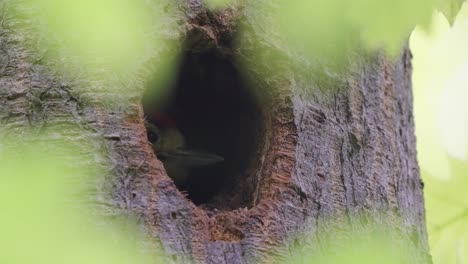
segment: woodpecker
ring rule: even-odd
[[[185,143],[185,139],[180,130],[176,127],[174,122],[167,116],[160,114],[156,114],[151,117],[151,119],[155,124],[145,121],[148,139],[152,145],[153,150],[157,157],[162,161],[167,173],[174,181],[178,186],[182,186],[186,184],[189,176],[189,172],[191,168],[207,166],[215,164],[224,161],[224,158],[216,154],[187,148]]]

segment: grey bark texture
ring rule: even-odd
[[[210,206],[197,206],[179,191],[165,172],[161,162],[154,155],[146,137],[140,100],[144,89],[144,82],[135,77],[133,82],[123,84],[111,78],[104,82],[100,72],[86,79],[63,77],[56,67],[61,61],[42,62],[42,58],[47,51],[35,49],[34,16],[12,15],[35,12],[26,2],[2,0],[0,24],[0,125],[12,135],[30,127],[35,131],[62,129],[51,137],[40,140],[67,139],[82,150],[81,154],[91,156],[105,173],[89,184],[96,190],[90,196],[100,214],[111,216],[135,215],[156,247],[161,247],[169,262],[194,263],[239,263],[289,261],[293,245],[302,244],[319,251],[324,246],[321,237],[338,231],[345,234],[353,230],[368,230],[375,223],[388,225],[389,232],[399,239],[413,241],[413,258],[407,263],[429,262],[422,186],[416,156],[411,81],[411,52],[405,47],[398,58],[392,59],[380,53],[355,58],[346,73],[324,74],[320,64],[297,64],[293,56],[256,23],[257,15],[235,7],[214,14],[208,13],[198,1],[176,2],[168,4],[175,12],[165,21],[169,26],[160,34],[168,40],[181,41],[184,36],[192,36],[191,48],[208,46],[223,49],[221,37],[236,33],[236,24],[243,24],[243,41],[230,51],[231,55],[246,61],[244,72],[252,81],[256,93],[264,93],[266,98],[261,112],[262,124],[258,129],[260,142],[248,171],[233,184],[238,195],[219,195]],[[260,50],[264,51],[265,60],[258,60],[248,55]],[[284,64],[269,64],[268,56],[278,57]],[[158,54],[153,54],[146,65],[159,59]],[[256,1],[257,6],[268,6],[270,1]],[[152,71],[151,66],[144,66],[142,72]],[[315,71],[327,78],[316,78]],[[248,65],[260,65],[250,70]],[[107,102],[107,98],[113,98],[114,102]]]

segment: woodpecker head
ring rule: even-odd
[[[224,161],[224,158],[213,153],[190,149],[185,146],[185,139],[179,129],[175,126],[175,122],[167,116],[162,114],[157,114],[152,116],[150,121],[155,123],[144,122],[147,129],[148,139],[152,144],[153,149],[157,157],[163,161],[164,163],[169,162],[172,164],[176,164],[180,167],[197,167],[210,165]]]

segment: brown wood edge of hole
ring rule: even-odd
[[[164,189],[169,188],[187,203],[188,207],[191,208],[194,221],[192,225],[194,230],[199,230],[210,241],[222,241],[237,242],[242,240],[248,232],[256,230],[246,230],[252,221],[257,222],[253,227],[260,228],[264,231],[275,225],[274,218],[277,208],[281,203],[281,194],[285,191],[292,191],[293,182],[292,178],[296,160],[295,153],[297,141],[297,131],[294,121],[292,106],[286,113],[280,113],[272,119],[270,126],[274,130],[270,132],[268,146],[263,152],[265,157],[260,166],[262,170],[256,193],[258,197],[251,208],[239,208],[228,211],[213,212],[195,205],[192,201],[188,199],[186,194],[180,191],[168,176],[164,169],[159,173],[151,173],[147,176],[152,178],[157,192],[160,181],[164,182]],[[207,45],[215,45],[218,49],[219,33],[229,31],[228,27],[232,27],[232,22],[237,15],[236,9],[230,14],[219,12],[215,17],[220,21],[215,21],[215,25],[204,17],[191,20],[189,26],[189,30],[201,30],[206,33],[205,40]],[[151,168],[159,168],[163,165],[152,152],[151,146],[146,138],[145,151],[151,151],[149,163]],[[229,21],[228,25],[218,22]],[[143,118],[140,125],[144,130]],[[269,113],[273,117],[276,113]]]
[[[174,183],[161,168],[162,164],[152,152],[151,146],[147,139],[144,140],[144,145],[145,152],[149,152],[149,167],[157,170],[153,172],[148,171],[148,176],[155,185],[154,188],[155,192],[162,191],[168,191],[176,193],[178,197],[187,203],[187,207],[191,209],[193,217],[193,228],[202,232],[209,241],[222,241],[237,242],[243,239],[247,233],[256,231],[251,230],[248,223],[257,222],[253,227],[260,228],[264,231],[275,225],[274,217],[277,212],[275,210],[281,203],[281,194],[287,191],[293,191],[292,186],[293,186],[292,175],[296,163],[295,153],[297,141],[297,131],[293,119],[292,108],[290,113],[281,113],[271,120],[268,146],[263,150],[265,159],[259,163],[262,171],[259,176],[256,193],[258,198],[254,205],[250,208],[239,208],[227,211],[215,211],[196,206],[187,196],[176,187]],[[143,118],[140,119],[140,129],[145,129],[143,123]],[[164,190],[158,190],[162,185]],[[153,200],[157,203],[157,199]]]

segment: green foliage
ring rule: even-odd
[[[377,263],[388,264],[406,264],[404,263],[413,264],[418,263],[426,257],[422,256],[417,257],[415,253],[416,248],[410,241],[403,238],[399,235],[393,236],[395,230],[390,227],[383,224],[369,224],[364,226],[354,226],[351,232],[335,232],[331,234],[319,233],[320,239],[313,241],[306,242],[308,237],[314,237],[314,235],[306,234],[296,238],[296,243],[289,250],[293,258],[287,263],[302,264],[371,264]],[[357,219],[354,219],[356,224],[361,221]],[[277,261],[282,264],[285,261]],[[334,218],[331,222],[336,221]]]
[[[80,166],[79,170],[70,167],[62,157],[74,159],[78,162],[82,158],[77,151],[62,142],[56,144],[49,142],[45,144],[31,144],[26,147],[6,150],[5,145],[0,145],[0,206],[2,210],[2,216],[0,220],[0,263],[29,264],[61,264],[65,263],[74,264],[110,263],[115,264],[138,263],[154,263],[154,256],[144,253],[141,246],[143,239],[129,220],[117,223],[108,219],[100,219],[92,214],[89,204],[85,205],[85,182],[98,173],[95,168]],[[65,155],[61,157],[53,153],[59,153]]]
[[[450,25],[453,25],[454,21],[462,6],[465,1],[466,0],[437,0],[437,4],[438,10],[440,10],[445,16],[450,23]]]
[[[311,58],[319,58],[327,60],[345,60],[350,49],[363,46],[373,49],[383,48],[396,54],[400,49],[416,24],[427,24],[430,19],[433,5],[433,1],[423,0],[408,1],[404,0],[392,1],[357,0],[335,0],[329,1],[311,0],[295,0],[293,1],[277,1],[267,17],[273,16],[272,23],[267,23],[271,32],[278,32],[288,46],[293,48],[298,52]]]
[[[102,60],[104,65],[117,69],[138,63],[140,58],[145,55],[149,48],[152,26],[157,20],[152,19],[155,14],[150,13],[148,8],[143,1],[109,0],[92,1],[88,0],[79,1],[67,0],[41,0],[34,1],[47,26],[46,37],[60,41],[62,47],[70,51],[72,57],[84,65],[92,65],[96,59]],[[156,46],[157,43],[150,43]]]
[[[468,259],[468,194],[465,187],[468,186],[468,162],[449,158],[449,165],[452,172],[449,180],[443,180],[433,177],[424,170],[425,187],[426,186],[425,194],[427,225],[433,258],[435,264],[450,263],[465,263],[462,261]]]
[[[468,95],[467,85],[468,81],[468,49],[468,33],[465,26],[468,21],[468,7],[466,4],[460,12],[452,28],[441,14],[435,14],[430,34],[417,28],[411,38],[411,46],[414,56],[413,62],[414,68],[413,77],[418,158],[425,185],[425,195],[427,226],[434,263],[461,263],[468,258],[468,208],[466,186],[468,186],[468,108],[466,102]]]
[[[352,58],[351,54],[356,50],[373,50],[382,49],[391,55],[398,55],[401,49],[406,43],[410,34],[417,24],[428,29],[433,10],[437,7],[452,21],[461,8],[462,0],[386,0],[382,1],[368,0],[333,0],[329,1],[313,0],[294,0],[292,1],[279,1],[254,3],[248,2],[248,12],[261,30],[260,34],[269,34],[270,41],[275,39],[271,45],[275,47],[286,47],[302,58],[306,57],[310,61],[319,61],[333,70],[340,70],[346,67]],[[263,35],[257,40],[263,42]]]
[[[229,5],[234,0],[204,0],[205,3],[209,9],[213,9],[213,10],[225,7]]]
[[[144,83],[155,73],[150,70],[162,68],[175,71],[170,65],[168,60],[155,60],[161,57],[161,53],[176,49],[174,45],[162,40],[162,36],[168,33],[177,34],[180,25],[173,21],[175,10],[164,0],[151,1],[139,0],[85,0],[81,1],[67,0],[10,0],[2,7],[12,14],[13,24],[6,18],[4,23],[14,32],[19,32],[18,37],[22,39],[21,44],[31,50],[30,54],[38,58],[27,58],[33,62],[45,65],[47,69],[70,80],[75,81],[75,85],[81,84],[81,89],[89,89],[83,93],[109,90],[119,90],[119,95],[126,96]],[[109,102],[119,101],[118,95],[113,98],[107,98]],[[18,24],[14,19],[22,22]]]
[[[414,33],[411,39],[411,46],[414,56],[413,62],[414,68],[413,79],[415,99],[416,130],[418,138],[418,156],[422,167],[431,173],[435,177],[447,180],[450,176],[450,169],[448,163],[447,153],[462,160],[466,157],[467,141],[466,136],[468,132],[466,127],[468,108],[464,100],[468,94],[466,87],[468,80],[466,73],[468,69],[468,50],[464,47],[468,46],[468,37],[463,23],[468,16],[468,8],[464,8],[461,15],[462,19],[452,29],[440,14],[435,14],[432,29],[430,34],[418,29]]]

